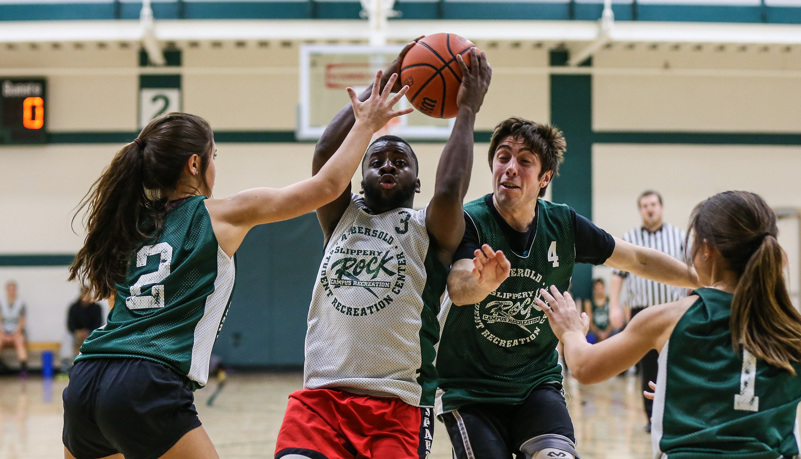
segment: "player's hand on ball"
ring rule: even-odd
[[[480,249],[474,251],[473,268],[472,273],[478,284],[489,291],[495,291],[509,275],[511,267],[510,263],[501,250],[495,252],[488,244],[484,244]]]
[[[385,70],[381,82],[381,87],[385,87],[391,74],[400,74],[402,62],[405,56],[411,48],[415,45],[418,40],[422,39],[425,35],[421,35],[404,46],[397,57],[395,58]],[[392,92],[397,93],[403,86],[399,78],[398,78],[391,88]]]
[[[399,110],[394,110],[393,106],[405,95],[408,90],[408,86],[404,86],[391,98],[392,88],[398,78],[398,73],[393,73],[388,79],[386,84],[382,88],[380,84],[383,73],[380,69],[376,74],[375,78],[369,98],[364,101],[360,101],[357,94],[352,88],[348,87],[347,90],[350,97],[355,117],[358,122],[366,123],[374,132],[379,130],[394,117],[401,116],[412,112],[414,108],[410,107]]]
[[[471,55],[470,60],[472,65],[469,68],[465,63],[461,55],[457,55],[456,59],[461,69],[462,75],[462,81],[457,94],[457,105],[459,108],[468,107],[475,113],[479,111],[490,84],[492,74],[492,70],[486,59],[486,54],[474,47],[469,50]]]
[[[548,318],[551,328],[558,339],[562,340],[563,335],[569,332],[576,332],[585,337],[589,329],[589,318],[587,314],[583,312],[579,314],[572,296],[569,292],[561,293],[556,287],[552,285],[549,291],[545,289],[540,289],[541,298],[535,298],[536,304],[544,311]]]

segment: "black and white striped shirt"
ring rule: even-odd
[[[624,271],[613,270],[613,273],[625,278],[625,287],[627,295],[627,303],[631,309],[637,309],[659,304],[677,301],[686,296],[686,289],[670,286],[642,278]],[[624,234],[623,240],[639,246],[651,248],[667,254],[683,262],[685,258],[685,232],[676,227],[663,222],[662,227],[653,233],[642,227],[637,227]]]

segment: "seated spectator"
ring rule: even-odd
[[[609,300],[607,294],[604,280],[600,278],[595,278],[593,282],[592,294],[591,298],[584,301],[584,312],[590,317],[590,329],[587,335],[588,342],[592,343],[601,342],[617,332],[610,321]]]
[[[20,374],[23,378],[27,376],[27,353],[25,340],[26,306],[23,300],[17,296],[17,283],[13,280],[9,280],[6,284],[6,293],[5,297],[0,296],[0,319],[2,323],[0,330],[0,348],[13,346],[16,350],[18,359],[20,363]]]
[[[101,305],[91,300],[90,291],[86,286],[81,288],[79,297],[68,307],[67,328],[69,333],[67,339],[62,343],[61,356],[62,363],[61,368],[62,372],[68,371],[74,358],[84,341],[92,331],[100,327],[103,322]]]

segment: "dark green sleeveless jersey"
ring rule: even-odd
[[[801,364],[795,363],[796,376],[758,360],[745,350],[733,348],[730,325],[732,295],[716,289],[704,288],[693,292],[700,297],[679,320],[659,358],[659,373],[653,411],[652,440],[656,457],[675,459],[735,458],[740,459],[775,459],[779,457],[794,457],[799,454],[799,437],[796,411],[801,399]]]
[[[454,306],[446,293],[440,318],[444,323],[437,361],[442,397],[442,410],[448,412],[466,404],[479,402],[514,403],[523,401],[535,387],[546,382],[561,381],[561,368],[557,361],[556,340],[545,315],[533,300],[540,296],[539,289],[554,285],[564,292],[569,287],[575,260],[574,225],[570,207],[538,199],[536,234],[526,254],[513,253],[500,228],[483,197],[465,205],[465,211],[476,226],[480,242],[489,244],[494,250],[502,250],[511,263],[510,275],[497,290],[476,305]]]
[[[590,300],[593,324],[601,331],[606,330],[609,325],[609,304],[608,297],[604,304],[597,305],[595,301],[591,296]]]
[[[130,260],[124,282],[116,285],[115,303],[109,314],[107,324],[90,335],[81,347],[77,360],[92,358],[114,358],[127,357],[148,359],[165,364],[189,379],[193,388],[205,385],[208,375],[211,350],[227,313],[234,284],[235,270],[234,262],[218,245],[204,201],[205,196],[196,196],[180,202],[167,214],[162,234],[152,243],[137,250]]]

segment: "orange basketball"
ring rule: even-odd
[[[454,118],[458,112],[456,100],[462,77],[461,69],[456,59],[456,55],[461,55],[466,65],[470,66],[470,55],[469,50],[475,46],[472,42],[456,34],[439,33],[424,37],[412,46],[402,61],[400,76],[402,84],[410,86],[406,97],[415,108],[426,115],[436,118]]]

